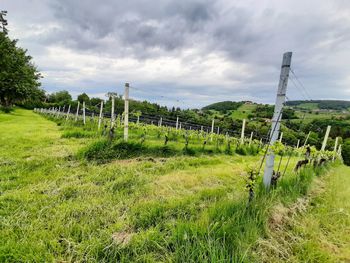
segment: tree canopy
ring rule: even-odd
[[[0,32],[0,104],[7,108],[11,107],[14,103],[21,103],[30,100],[41,100],[45,95],[44,91],[39,88],[40,84],[39,79],[42,77],[33,63],[31,56],[27,55],[27,51],[17,46],[17,40],[12,40],[4,33]]]

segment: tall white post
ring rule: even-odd
[[[282,118],[282,113],[283,105],[285,102],[286,93],[291,62],[292,52],[284,52],[282,63],[279,83],[277,93],[275,104],[274,114],[272,120],[272,124],[271,131],[272,133],[270,139],[270,146],[274,145],[278,137],[280,129],[280,121]],[[266,188],[270,187],[274,166],[274,154],[270,149],[266,158],[266,162],[263,181]]]
[[[138,114],[137,119],[137,125],[139,125],[140,117]]]
[[[338,141],[338,137],[336,137],[335,143],[333,156],[332,160],[334,161],[335,159],[336,153],[337,155]]]
[[[296,149],[298,149],[299,148],[300,140],[299,138],[297,141]]]
[[[66,118],[66,120],[68,120],[70,112],[71,106],[70,104],[68,107]]]
[[[178,129],[179,117],[177,117],[176,124],[176,131]]]
[[[83,101],[83,120],[84,126],[86,124],[86,120],[85,111],[85,101]]]
[[[162,125],[162,117],[160,117],[159,123],[159,127],[163,126]]]
[[[78,101],[77,109],[76,112],[75,121],[77,121],[79,112],[80,101]]]
[[[129,106],[129,83],[125,83],[125,84],[124,101],[125,99],[124,106],[125,106],[124,109],[124,141],[127,141],[128,139],[128,128]]]
[[[103,113],[103,107],[104,101],[103,100],[101,101],[100,110],[98,124],[98,129],[99,131],[101,126],[103,115],[102,116]]]
[[[331,127],[332,126],[327,126],[326,134],[325,135],[321,149],[321,151],[324,151],[326,147],[328,138],[329,136],[330,131]]]
[[[241,139],[240,144],[243,144],[244,142],[244,137],[245,129],[246,119],[243,119],[242,127],[241,134]]]
[[[179,126],[180,131],[181,129],[182,123],[180,121]]]
[[[111,114],[111,128],[114,127],[115,121],[114,106],[115,108],[115,97],[113,94],[111,97],[112,101]]]
[[[217,132],[218,136],[220,133],[220,129],[221,128],[217,127]]]
[[[253,136],[253,132],[252,131],[250,136],[249,143],[249,147],[251,145]]]
[[[215,132],[214,131],[214,127],[215,119],[212,120],[211,133]]]

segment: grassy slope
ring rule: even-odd
[[[227,260],[229,256],[235,261],[251,262],[251,250],[256,240],[265,233],[265,227],[268,215],[273,205],[281,201],[278,197],[285,196],[283,202],[294,202],[299,195],[305,192],[309,177],[286,176],[274,195],[259,197],[252,205],[251,209],[247,209],[244,181],[241,175],[246,166],[256,163],[259,157],[248,157],[219,155],[196,157],[179,157],[151,160],[132,160],[118,161],[103,165],[98,165],[73,158],[77,151],[92,140],[88,138],[78,139],[69,139],[61,138],[62,131],[53,123],[28,111],[16,110],[12,115],[0,114],[0,261],[8,260],[14,262],[33,261],[40,262],[57,260],[76,261],[152,261],[199,262],[216,262],[220,259]]]
[[[166,161],[122,161],[99,166],[75,160],[69,157],[89,141],[89,139],[62,139],[57,125],[40,116],[24,110],[17,110],[10,115],[0,114],[0,133],[1,143],[0,160],[1,186],[0,190],[1,224],[0,259],[6,258],[14,261],[35,260],[50,261],[54,258],[69,260],[83,259],[86,255],[92,259],[107,258],[112,255],[105,255],[103,249],[114,244],[112,237],[122,232],[127,236],[137,229],[139,236],[134,238],[136,244],[151,235],[162,237],[154,227],[171,221],[175,218],[195,217],[202,210],[207,208],[211,200],[230,193],[233,199],[242,194],[244,181],[240,176],[241,167],[257,157],[240,157],[230,158],[223,156],[217,156],[196,158],[184,157],[171,158]],[[146,249],[140,252],[140,258],[156,258],[160,256],[147,255]],[[173,214],[179,211],[179,215]]]
[[[232,111],[232,117],[235,119],[242,119],[247,118],[249,114],[250,114],[255,110],[256,106],[255,104],[244,104],[237,109],[238,110]]]
[[[350,167],[338,166],[327,174],[324,180],[316,180],[313,185],[308,198],[299,200],[293,207],[286,208],[280,206],[275,212],[279,214],[278,221],[282,224],[272,225],[270,236],[267,240],[260,240],[257,256],[261,261],[270,262],[350,262],[350,187]]]

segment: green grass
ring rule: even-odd
[[[311,110],[318,109],[318,103],[302,103],[297,106],[299,108],[308,109],[306,110]]]
[[[248,115],[253,113],[253,112],[257,106],[258,105],[252,104],[244,104],[237,109],[238,110],[232,111],[232,117],[235,119],[241,119],[248,118]]]
[[[135,133],[127,147],[125,158],[118,159],[112,158],[106,163],[91,162],[89,158],[75,158],[89,149],[92,156],[106,145],[95,145],[102,139],[85,136],[62,136],[73,128],[57,124],[29,111],[17,109],[9,115],[0,113],[0,261],[15,262],[83,261],[90,262],[220,262],[261,262],[255,258],[256,242],[269,233],[268,222],[275,206],[281,203],[287,206],[296,202],[299,197],[307,195],[315,172],[307,169],[297,176],[290,171],[297,160],[293,157],[287,173],[277,188],[268,195],[260,190],[254,202],[247,206],[244,173],[247,168],[257,164],[262,156],[246,156],[212,151],[211,154],[198,152],[195,156],[179,154],[165,156],[142,152],[144,147],[153,151],[155,147],[163,147],[161,140],[151,137],[147,139],[144,146],[138,144],[139,134]],[[168,144],[177,153],[185,146],[174,141]],[[324,175],[326,167],[316,173]],[[120,143],[117,138],[112,147]],[[142,154],[133,155],[141,149]],[[90,133],[89,126],[84,132]],[[282,167],[287,163],[284,159]]]
[[[329,172],[324,180],[316,180],[313,184],[309,196],[303,199],[300,199],[298,203],[292,207],[279,206],[276,211],[279,215],[279,220],[278,224],[271,227],[268,239],[260,240],[258,248],[257,258],[261,259],[265,262],[350,262],[350,193],[349,189],[350,183],[350,167],[339,166]]]

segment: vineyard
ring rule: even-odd
[[[294,172],[297,161],[302,160],[305,149],[295,149],[278,144],[273,150],[278,154],[276,165],[283,175],[277,181],[270,195],[261,187],[261,175],[256,178],[251,172],[259,167],[267,146],[259,140],[243,139],[192,130],[187,130],[142,123],[131,123],[128,143],[123,140],[123,125],[116,120],[114,134],[110,133],[110,119],[104,120],[109,129],[105,130],[103,124],[98,131],[98,120],[90,118],[84,123],[81,117],[75,121],[74,116],[59,115],[55,112],[37,114],[24,110],[16,110],[13,114],[0,114],[1,140],[1,219],[1,261],[57,261],[134,262],[217,262],[222,261],[247,262],[258,261],[265,253],[259,240],[265,236],[273,237],[269,218],[277,205],[287,208],[309,192],[316,177],[320,179],[340,167],[337,161],[315,166],[309,164]],[[334,152],[317,152],[312,148],[312,158],[333,158]],[[284,256],[276,254],[276,261]],[[295,254],[296,262],[302,255]]]

